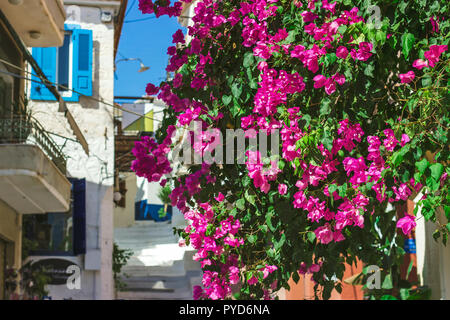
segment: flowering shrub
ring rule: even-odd
[[[415,226],[415,216],[396,213],[403,203],[423,192],[415,213],[421,206],[424,219],[437,222],[437,212],[443,208],[447,224],[437,223],[434,237],[446,243],[450,229],[450,208],[448,204],[448,153],[449,57],[448,48],[450,22],[443,16],[450,8],[445,1],[371,1],[380,8],[380,16],[372,16],[366,1],[274,0],[220,1],[204,0],[197,2],[188,33],[192,40],[187,44],[181,30],[174,33],[167,72],[177,71],[173,80],[146,87],[149,94],[157,94],[168,106],[162,128],[157,134],[157,141],[150,137],[135,143],[133,168],[137,175],[165,184],[170,178],[175,186],[170,196],[173,205],[180,209],[190,224],[182,230],[183,244],[191,244],[197,251],[195,259],[200,261],[204,271],[203,286],[195,288],[193,297],[214,299],[239,298],[270,298],[292,278],[297,282],[300,274],[310,274],[315,284],[317,297],[328,299],[333,289],[341,291],[345,264],[360,260],[365,264],[379,266],[383,273],[383,289],[372,291],[373,296],[379,296],[402,283],[399,268],[404,253],[402,235],[408,235]],[[190,166],[188,174],[168,176],[173,170],[167,156],[177,143],[172,137],[177,128],[186,127],[193,121],[201,121],[201,130],[236,128],[270,133],[278,130],[281,138],[279,157],[274,154],[263,157],[258,151],[247,149],[245,153],[246,164],[205,163]],[[141,12],[149,14],[180,16],[183,2],[139,0]],[[203,154],[210,146],[211,140],[191,141],[196,154]]]

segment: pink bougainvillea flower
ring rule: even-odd
[[[253,285],[257,283],[258,283],[258,279],[254,276],[253,276],[247,281],[249,285]]]
[[[438,20],[439,22],[439,17],[436,17],[436,20],[435,17],[436,16],[432,16],[431,18],[430,16],[430,21],[432,25],[432,33],[439,33],[439,27]]]
[[[401,81],[401,83],[409,83],[413,81],[415,77],[415,75],[413,71],[410,71],[404,74],[400,74],[398,75]]]
[[[326,83],[327,78],[325,76],[321,75],[317,75],[313,78],[314,84],[314,88],[318,89],[319,88],[323,87]]]
[[[153,83],[148,83],[146,87],[146,94],[149,96],[155,95],[159,92],[159,88],[152,84]]]
[[[168,55],[172,56],[176,54],[176,47],[174,46],[170,46],[169,48],[168,46],[167,53]]]
[[[326,225],[318,228],[314,231],[315,234],[317,239],[323,244],[327,244],[331,242],[333,239],[333,233],[331,229],[329,224],[327,223]]]
[[[301,15],[303,19],[304,22],[307,23],[313,21],[317,18],[319,17],[317,15],[313,13],[308,11],[305,11],[301,13]]]
[[[334,81],[340,85],[343,85],[344,84],[346,80],[344,75],[337,73],[333,76]]]
[[[429,61],[429,65],[430,67],[434,67],[439,60],[440,56],[443,52],[447,51],[448,47],[447,45],[431,45],[429,51],[424,52],[424,57]]]
[[[218,202],[222,202],[225,198],[225,197],[220,191],[219,194],[215,197],[214,197]]]
[[[181,29],[179,29],[172,35],[173,40],[172,42],[176,44],[177,43],[185,43],[185,38],[183,33]]]
[[[193,300],[200,300],[198,299],[202,298],[204,292],[203,291],[202,287],[197,285],[193,287]]]
[[[334,79],[330,78],[326,80],[325,87],[325,92],[329,95],[330,95],[336,91],[336,85]]]
[[[383,131],[386,137],[387,138],[383,140],[384,147],[385,146],[387,151],[392,152],[397,144],[398,144],[398,140],[395,137],[394,133],[392,129],[386,129]]]
[[[401,145],[402,147],[407,144],[410,140],[409,136],[406,134],[402,134],[401,141]]]
[[[287,192],[287,185],[285,184],[279,184],[278,189],[278,190],[281,195],[285,195]]]
[[[430,66],[428,65],[428,61],[422,60],[423,59],[418,59],[414,61],[412,66],[415,68],[416,68],[420,70],[425,67],[426,67]]]
[[[240,278],[239,273],[239,269],[235,266],[231,266],[229,269],[229,273],[230,283],[233,284],[237,284],[239,282]]]
[[[410,233],[412,229],[416,227],[415,216],[405,213],[405,216],[397,221],[396,227],[399,228],[401,228],[403,233],[406,235]]]
[[[273,265],[266,265],[264,268],[260,269],[263,273],[263,279],[266,279],[269,275],[270,274],[277,270],[278,269],[277,266]]]
[[[372,52],[373,46],[373,44],[369,42],[361,42],[359,45],[359,46],[358,50],[352,49],[350,53],[353,59],[363,61],[367,61],[372,55],[371,50]]]
[[[348,57],[349,52],[347,48],[343,46],[339,46],[336,51],[336,55],[337,57],[342,59],[346,59],[347,55]]]

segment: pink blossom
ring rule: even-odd
[[[413,71],[410,71],[404,74],[400,74],[398,75],[401,80],[401,83],[409,83],[413,81],[415,77],[415,75]]]
[[[172,35],[173,40],[172,42],[176,44],[177,43],[185,43],[185,40],[184,35],[181,29],[179,29]]]
[[[424,57],[428,60],[429,64],[430,67],[434,67],[437,63],[439,60],[440,56],[443,52],[447,51],[448,47],[447,45],[432,45],[429,50],[424,53]]]
[[[272,273],[278,269],[277,266],[273,265],[266,265],[265,267],[261,269],[263,273],[263,279],[266,279],[269,275],[270,274]]]
[[[326,83],[327,79],[325,76],[318,74],[320,75],[316,75],[313,79],[314,83],[314,88],[318,89],[319,88],[323,87]]]
[[[422,60],[423,59],[418,59],[414,61],[412,66],[415,68],[416,68],[420,70],[425,67],[426,67],[430,66],[428,65],[428,61]]]
[[[313,264],[309,267],[308,271],[311,273],[315,273],[320,271],[320,266],[317,264]]]
[[[254,276],[253,276],[247,281],[249,285],[253,285],[257,283],[258,283],[258,279]]]
[[[415,216],[405,213],[405,216],[397,221],[396,227],[399,228],[401,228],[403,232],[405,235],[409,234],[412,229],[416,227]]]
[[[222,202],[225,198],[225,197],[220,191],[219,194],[215,197],[214,197],[218,202]]]
[[[193,286],[193,300],[200,300],[198,299],[202,298],[203,294],[204,293],[202,288],[200,287],[202,286],[195,285],[197,286]]]
[[[336,51],[336,55],[338,58],[345,59],[348,55],[349,52],[347,48],[343,46],[339,46]]]
[[[278,189],[278,190],[280,194],[281,195],[285,195],[287,192],[287,185],[283,184],[279,184]]]
[[[318,228],[314,231],[315,234],[317,239],[321,242],[320,243],[326,244],[330,243],[333,239],[333,233],[331,229],[329,224],[327,223],[326,225]]]
[[[148,83],[146,87],[146,94],[149,96],[155,95],[159,92],[159,88],[152,84],[153,83]]]
[[[410,139],[408,135],[406,134],[402,134],[401,141],[401,146],[404,147],[402,146],[406,145],[406,143],[410,142]]]
[[[317,18],[319,17],[317,15],[313,13],[308,11],[305,11],[301,13],[301,15],[303,19],[304,22],[307,23],[313,21]]]
[[[239,282],[240,278],[239,273],[239,269],[235,266],[231,266],[229,269],[229,275],[230,283],[233,284],[237,284]]]

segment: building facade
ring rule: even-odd
[[[65,281],[55,279],[48,285],[49,299],[114,299],[114,284],[112,270],[113,228],[114,143],[114,61],[127,1],[78,1],[64,1],[64,10],[66,17],[63,25],[61,46],[41,46],[29,50],[49,80],[54,83],[61,97],[59,100],[43,85],[39,76],[33,73],[33,81],[27,89],[30,100],[28,106],[32,116],[51,131],[52,137],[67,156],[67,175],[70,179],[72,186],[72,205],[69,211],[59,215],[48,214],[44,217],[30,216],[25,223],[24,235],[38,242],[37,247],[33,248],[28,260],[52,266],[57,272],[69,265],[74,266],[71,286]],[[65,112],[61,112],[61,103],[62,99],[84,138],[83,142],[78,139],[70,124],[65,118]]]

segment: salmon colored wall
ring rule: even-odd
[[[300,275],[300,280],[296,284],[291,278],[289,281],[290,290],[286,290],[286,300],[314,300],[314,283],[310,280],[312,276],[308,274],[304,276]],[[363,296],[362,285],[353,286],[353,285],[343,283],[343,289],[341,295],[335,290],[333,290],[331,295],[330,300],[362,300]],[[347,264],[344,273],[343,279],[346,279],[358,273],[362,272],[362,263],[360,262],[355,265],[351,266]]]

